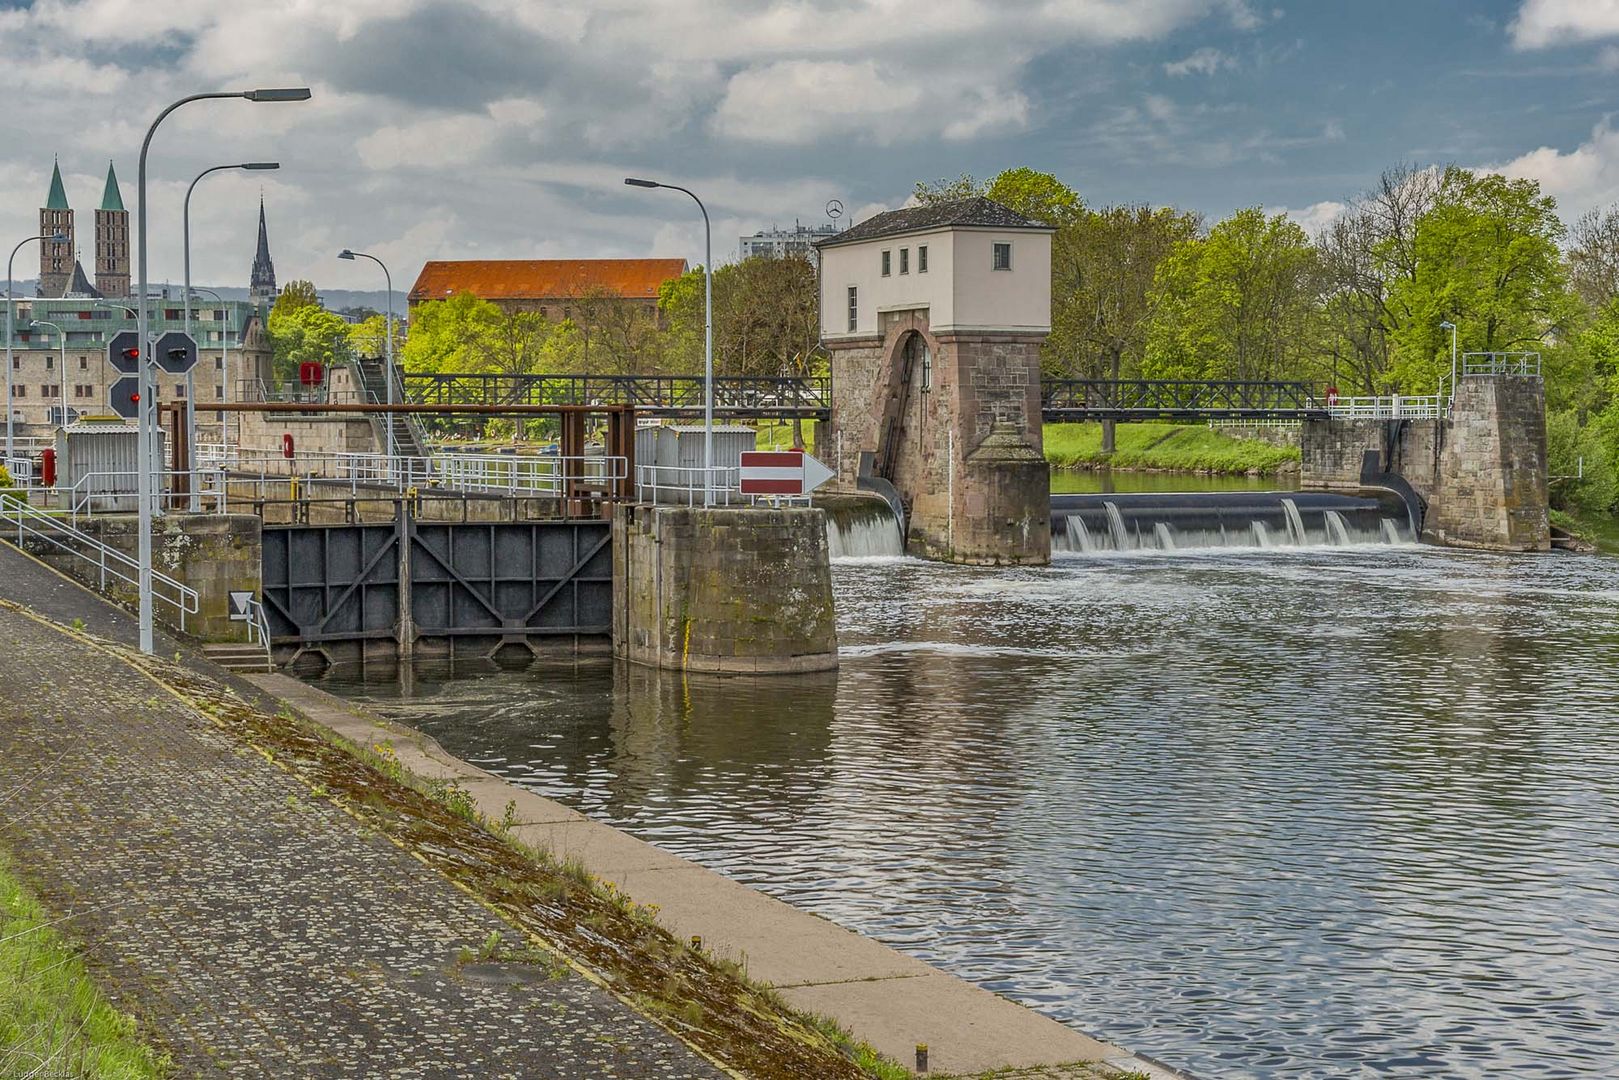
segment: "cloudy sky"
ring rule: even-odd
[[[195,280],[245,286],[262,186],[280,278],[308,277],[324,288],[376,288],[376,268],[332,258],[345,245],[380,254],[405,289],[425,258],[675,255],[701,261],[703,236],[693,207],[678,194],[623,188],[624,174],[654,175],[699,190],[714,216],[717,259],[733,257],[738,233],[796,218],[820,223],[827,199],[840,198],[858,218],[903,201],[915,180],[1027,165],[1057,173],[1093,202],[1165,202],[1217,215],[1258,203],[1316,223],[1396,161],[1489,166],[1539,178],[1570,218],[1619,195],[1619,0],[1371,0],[1262,3],[1258,0],[597,0],[591,4],[534,0],[285,0],[256,4],[184,0],[0,0],[0,237],[7,247],[35,230],[53,155],[59,155],[89,263],[90,219],[111,157],[133,210],[136,159],[145,125],[168,100],[201,90],[308,83],[315,99],[295,106],[223,102],[189,105],[166,122],[154,145],[151,184],[153,280],[180,279],[179,209],[187,181],[204,167],[233,160],[280,159],[282,172],[210,176],[193,199]]]

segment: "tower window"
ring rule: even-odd
[[[881,275],[885,277],[890,276],[891,272],[891,251],[885,250],[881,252]]]
[[[927,259],[928,249],[927,245],[919,245],[917,252],[917,273],[926,273],[928,269],[928,263]]]
[[[1011,271],[1011,242],[1000,242],[992,244],[992,269],[996,271]]]
[[[848,331],[853,332],[857,329],[858,311],[858,292],[856,286],[849,286],[847,290],[848,318]]]
[[[899,274],[904,275],[909,273],[909,262],[910,250],[902,247],[899,251]]]

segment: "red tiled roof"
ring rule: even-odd
[[[662,284],[685,273],[688,266],[683,259],[482,260],[431,261],[425,264],[408,296],[411,303],[444,298],[463,291],[486,300],[526,300],[579,296],[600,289],[629,298],[656,299]]]

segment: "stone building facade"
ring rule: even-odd
[[[905,509],[907,551],[926,557],[970,563],[1045,563],[1050,555],[1049,470],[1042,453],[1039,348],[1050,330],[1050,229],[981,197],[879,214],[820,244],[822,335],[832,361],[833,417],[817,443],[834,459],[840,488],[890,489]]]

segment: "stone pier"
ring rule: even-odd
[[[781,673],[825,670],[837,667],[837,647],[825,513],[818,509],[716,508],[622,505],[615,507],[612,527],[614,652],[620,658],[660,668],[713,672]]]
[[[1448,418],[1338,419],[1307,421],[1301,431],[1301,481],[1303,488],[1351,490],[1369,486],[1405,487],[1424,540],[1441,545],[1503,551],[1549,551],[1548,489],[1544,388],[1540,378],[1517,375],[1474,375],[1460,379]]]

